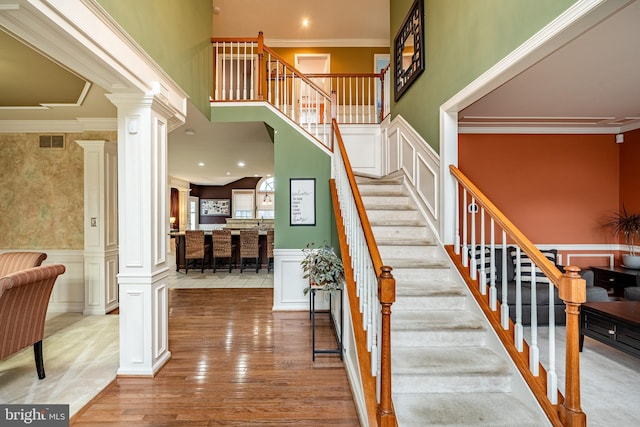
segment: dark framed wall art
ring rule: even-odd
[[[230,216],[230,199],[200,199],[200,216]]]
[[[305,179],[290,178],[290,226],[315,226],[315,213],[316,209],[315,200],[315,178],[303,178]]]
[[[423,0],[415,0],[397,33],[394,42],[394,56],[393,60],[394,70],[394,98],[397,102],[402,95],[415,80],[424,70],[425,66],[424,39],[424,15]]]

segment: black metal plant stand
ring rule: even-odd
[[[342,289],[336,289],[339,293],[340,309],[340,332],[339,334],[335,326],[335,319],[333,315],[332,305],[333,303],[333,292],[329,292],[329,308],[328,312],[330,320],[331,326],[334,332],[337,344],[337,349],[316,349],[315,340],[315,317],[316,313],[315,306],[316,291],[322,291],[322,289],[313,287],[309,290],[311,291],[310,302],[310,316],[312,323],[312,360],[315,361],[316,354],[339,354],[341,362],[343,359],[343,347],[342,342],[343,318]]]

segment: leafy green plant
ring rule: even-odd
[[[610,217],[608,222],[604,225],[611,227],[616,235],[620,234],[624,235],[626,244],[629,248],[629,253],[633,256],[638,255],[635,249],[635,245],[640,242],[640,214],[634,214],[628,213],[625,207],[623,206],[621,211],[616,213]]]
[[[304,278],[309,279],[309,286],[303,290],[305,295],[309,292],[312,286],[320,288],[325,291],[333,292],[342,288],[344,275],[344,267],[341,259],[330,246],[325,241],[322,246],[316,247],[314,243],[310,243],[303,249],[304,257],[301,263],[302,268],[305,273]]]

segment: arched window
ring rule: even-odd
[[[274,206],[275,190],[274,177],[268,177],[258,182],[256,194],[257,210],[257,219],[274,219]]]

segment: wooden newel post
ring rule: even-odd
[[[395,280],[391,273],[392,268],[388,266],[381,266],[382,272],[378,280],[378,297],[382,306],[381,313],[382,314],[381,351],[380,394],[380,402],[377,409],[377,416],[378,426],[383,427],[397,426],[397,422],[394,411],[392,401],[391,368],[391,345],[390,341],[391,321],[391,306],[395,300],[396,293],[395,286]]]
[[[258,35],[258,44],[257,48],[258,62],[258,80],[257,95],[257,99],[261,100],[264,99],[263,94],[263,82],[265,82],[267,77],[266,75],[264,59],[264,38],[263,33],[261,30]]]
[[[579,323],[580,305],[586,301],[586,282],[579,274],[580,268],[573,266],[567,266],[560,281],[559,296],[566,304],[566,364],[565,397],[564,403],[558,409],[560,418],[564,426],[577,427],[586,427],[586,415],[582,411],[580,401],[580,376],[579,353]]]

